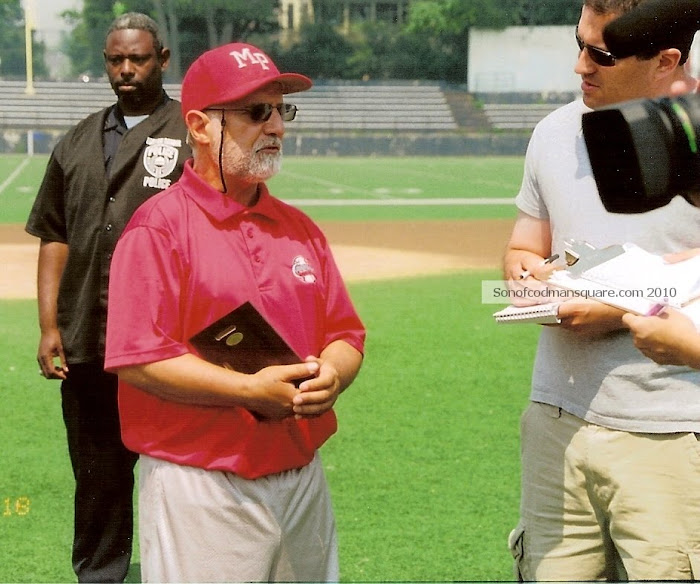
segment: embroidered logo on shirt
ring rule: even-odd
[[[172,173],[176,166],[179,154],[179,149],[182,145],[182,141],[178,139],[164,138],[157,138],[147,137],[146,142],[147,146],[144,152],[143,163],[146,170],[151,176],[144,176],[143,182],[143,186],[161,189],[169,188],[172,179],[165,178]]]
[[[313,269],[303,256],[296,256],[293,261],[292,266],[292,272],[297,278],[306,283],[316,283],[316,276]]]

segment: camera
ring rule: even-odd
[[[651,100],[635,100],[583,114],[583,133],[601,200],[608,211],[616,213],[643,213],[668,204],[674,196],[700,192],[700,94]]]

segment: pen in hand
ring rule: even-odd
[[[543,260],[543,261],[540,266],[544,266],[549,264],[553,262],[557,259],[559,258],[559,254],[554,254]],[[525,279],[531,276],[532,274],[531,270],[526,270],[520,275],[520,279]]]

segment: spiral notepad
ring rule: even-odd
[[[500,323],[526,323],[549,324],[557,324],[561,322],[558,316],[559,303],[548,303],[537,305],[520,307],[511,305],[493,314],[496,321]]]

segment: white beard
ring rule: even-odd
[[[281,139],[264,137],[256,142],[249,153],[244,154],[236,148],[225,149],[222,162],[225,175],[239,177],[251,182],[264,182],[278,173],[281,169],[282,155],[281,150],[274,154],[261,152],[262,148],[270,145],[281,146]]]

